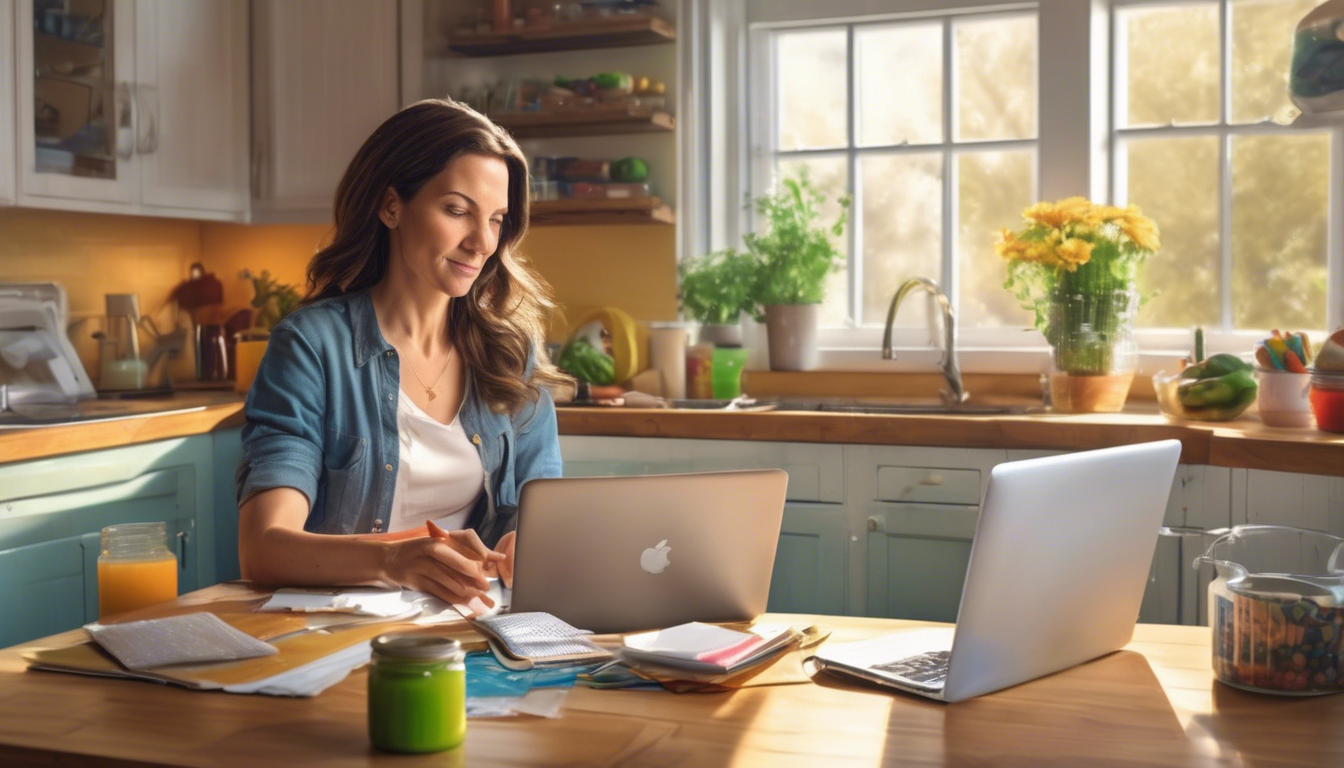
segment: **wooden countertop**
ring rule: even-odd
[[[802,766],[831,765],[1028,765],[1263,766],[1344,764],[1344,741],[1334,735],[1344,715],[1344,696],[1293,698],[1246,693],[1213,681],[1207,627],[1140,625],[1126,649],[1060,673],[959,704],[947,705],[823,676],[812,683],[760,687],[706,694],[572,689],[558,719],[523,717],[470,720],[465,745],[453,751],[416,757],[377,753],[368,744],[366,720],[367,673],[360,669],[318,697],[290,698],[194,691],[144,682],[25,671],[20,646],[0,651],[0,764],[231,766],[497,765]],[[829,642],[848,642],[926,624],[919,622],[851,617],[768,615],[763,620],[820,625],[833,631]],[[179,598],[179,604],[195,604],[250,595],[245,585],[227,583]],[[25,647],[62,645],[82,636],[78,629]]]
[[[1140,405],[1123,414],[1042,414],[987,416],[899,415],[797,411],[729,412],[698,410],[567,407],[557,409],[560,434],[892,445],[1081,450],[1167,438],[1182,440],[1184,463],[1344,476],[1344,435],[1316,431],[1269,428],[1250,418],[1220,424],[1168,422],[1151,406]],[[231,393],[185,393],[174,396],[170,407],[200,409],[113,421],[0,431],[0,463],[30,459],[204,433],[243,425],[242,397]]]
[[[104,421],[86,422],[21,429],[0,429],[0,463],[43,458],[63,454],[94,450],[208,433],[217,429],[243,426],[243,397],[232,392],[204,391],[178,393],[169,398],[138,403],[143,407],[159,403],[165,412]]]
[[[824,412],[736,412],[578,407],[558,408],[559,429],[562,435],[631,436],[860,444],[1070,450],[1082,450],[1170,438],[1183,441],[1183,463],[1344,476],[1344,436],[1307,429],[1296,430],[1271,428],[1249,418],[1226,423],[1169,422],[1154,407],[1127,413],[1074,415],[1049,413],[993,416],[889,415]]]

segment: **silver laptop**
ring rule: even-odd
[[[668,627],[692,621],[731,621],[752,619],[765,611],[786,493],[787,474],[781,469],[619,477],[536,479],[525,484],[520,497],[514,580],[509,612],[545,611],[577,627],[603,633]]]
[[[820,649],[816,664],[941,701],[955,702],[998,690],[1062,670],[1121,648],[1132,636],[1181,449],[1179,440],[1162,441],[1000,464],[992,469],[973,542],[955,628],[911,629],[868,641]]]

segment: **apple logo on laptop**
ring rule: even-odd
[[[648,548],[643,551],[640,558],[640,564],[643,570],[651,574],[660,574],[671,564],[668,556],[670,549],[665,538],[653,547]]]

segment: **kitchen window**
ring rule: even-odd
[[[838,214],[837,198],[851,198],[850,221],[841,246],[849,255],[848,267],[832,276],[820,317],[833,343],[843,340],[848,329],[882,327],[894,289],[908,276],[935,278],[954,301],[963,327],[1015,327],[1027,322],[1025,314],[1003,288],[991,234],[1035,198],[1037,46],[1035,13],[969,14],[772,31],[763,36],[765,71],[773,75],[760,91],[767,105],[754,127],[761,138],[752,169],[753,194],[763,193],[776,179],[806,171],[831,202],[830,221]],[[922,323],[922,314],[903,310],[900,316]]]
[[[1341,127],[1301,128],[1284,125],[1297,115],[1285,88],[1294,28],[1320,0],[1207,0],[1169,4],[1115,2],[1112,11],[1112,196],[1118,201],[1135,203],[1161,224],[1162,250],[1140,270],[1140,290],[1150,297],[1137,318],[1154,343],[1164,330],[1205,326],[1231,350],[1246,353],[1267,328],[1302,330],[1327,329],[1344,320],[1327,309],[1341,306],[1340,257],[1339,229],[1344,147]]]
[[[728,202],[765,193],[779,176],[805,165],[833,200],[843,194],[854,201],[842,248],[849,255],[846,270],[833,276],[823,313],[824,367],[884,367],[876,352],[890,297],[901,280],[916,275],[937,279],[955,305],[964,370],[1038,371],[1049,353],[1029,317],[1001,286],[1005,270],[991,248],[997,228],[1020,226],[1020,209],[1035,200],[1083,193],[1096,200],[1138,203],[1162,228],[1163,249],[1143,268],[1139,339],[1147,360],[1159,365],[1189,346],[1190,326],[1205,325],[1211,348],[1245,353],[1266,327],[1324,330],[1344,320],[1344,126],[1290,127],[1273,121],[1287,118],[1286,72],[1293,27],[1316,0],[1040,0],[1034,3],[831,0],[823,5],[795,0],[748,0],[738,20],[713,17],[714,0],[706,0],[715,40],[733,42],[732,24],[740,25],[741,97],[728,77],[726,119],[707,119],[710,152],[718,129],[725,149],[709,166],[723,171],[729,191],[705,217],[724,245],[738,245],[740,232],[753,226],[748,209]],[[897,317],[896,345],[928,350],[930,320],[917,304]],[[905,354],[906,367],[929,367],[933,355]],[[716,42],[715,63],[731,67],[735,56]]]

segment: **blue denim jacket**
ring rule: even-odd
[[[311,502],[306,531],[333,534],[385,532],[394,495],[399,449],[396,409],[399,395],[399,359],[394,348],[382,337],[368,292],[320,301],[298,310],[275,327],[245,405],[246,424],[242,432],[243,454],[235,476],[239,503],[257,491],[288,486],[303,492]],[[548,391],[514,415],[495,413],[475,393],[469,375],[459,418],[468,436],[477,445],[487,478],[486,491],[468,517],[468,524],[491,546],[516,524],[516,506],[522,484],[531,478],[560,476],[561,464],[554,406]]]

